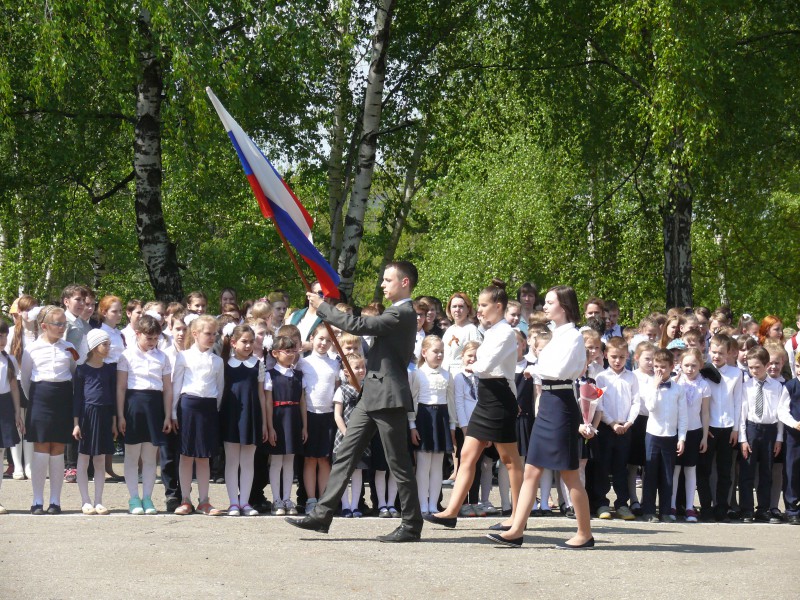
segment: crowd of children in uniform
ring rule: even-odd
[[[326,327],[310,308],[288,313],[289,299],[282,291],[238,305],[234,290],[222,291],[219,317],[207,315],[208,299],[201,291],[190,294],[183,303],[127,301],[111,295],[100,298],[83,285],[65,287],[59,304],[44,305],[24,294],[11,305],[12,326],[0,321],[0,445],[8,450],[8,477],[31,480],[31,514],[60,514],[63,482],[78,483],[83,514],[108,514],[102,490],[116,450],[124,450],[124,479],[130,496],[127,511],[137,516],[159,513],[153,498],[159,465],[168,511],[180,515],[291,515],[311,511],[324,488],[358,396],[371,341]],[[800,524],[800,381],[794,377],[800,364],[797,334],[772,315],[759,322],[744,314],[735,324],[728,309],[685,308],[649,315],[635,328],[620,328],[618,304],[591,297],[585,304],[583,334],[587,359],[581,390],[593,389],[599,397],[579,466],[594,516],[603,519],[754,521]],[[477,398],[475,377],[462,369],[474,361],[483,336],[468,295],[458,291],[445,304],[426,296],[413,302],[418,318],[416,361],[408,366],[415,412],[409,414],[409,451],[414,453],[420,504],[424,514],[441,508],[442,487],[455,478],[460,448]],[[517,333],[517,436],[520,455],[525,457],[540,391],[537,379],[525,375],[551,337],[534,285],[524,284],[504,316]],[[380,517],[397,517],[396,486],[377,436],[362,458],[342,499],[342,517],[359,517],[369,511]],[[490,445],[481,459],[461,517],[511,514],[508,474]],[[534,515],[574,514],[555,472],[544,474]],[[211,480],[226,484],[229,508],[215,508],[208,500]],[[495,507],[489,499],[496,474],[501,507]],[[384,308],[376,303],[360,309],[362,315],[377,314]],[[44,502],[44,487],[49,474],[49,502]],[[89,492],[89,475],[94,472],[93,496]],[[334,334],[344,357],[334,351]]]

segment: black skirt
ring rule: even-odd
[[[124,444],[133,445],[144,443],[150,443],[156,446],[166,446],[166,435],[162,432],[165,419],[163,391],[154,390],[143,390],[127,389],[124,408],[124,415],[126,423],[126,430],[124,438]]]
[[[495,378],[491,379],[479,379],[478,388],[478,400],[469,421],[467,435],[482,441],[490,441],[500,443],[513,443],[517,441],[517,435],[516,431],[518,408],[516,396],[511,389],[507,380],[503,378]]]
[[[307,412],[307,440],[304,446],[303,451],[304,456],[311,458],[324,458],[332,456],[335,436],[337,430],[333,412],[327,413],[317,413]]]
[[[369,446],[370,454],[370,465],[373,470],[378,471],[389,471],[389,468],[382,442],[379,433],[376,432],[371,441]]]
[[[180,394],[180,413],[179,432],[181,440],[180,455],[196,458],[211,458],[218,448],[220,443],[219,436],[219,414],[217,410],[217,398],[203,398],[186,394]]]
[[[262,439],[262,421],[261,408],[257,395],[229,393],[224,396],[220,412],[221,436],[223,442],[247,445],[252,445],[260,443]]]
[[[64,382],[32,382],[30,388],[30,406],[26,416],[26,441],[36,443],[54,443],[67,444],[73,441],[72,435],[73,427],[72,409],[73,387],[72,381]]]
[[[524,412],[518,415],[516,421],[516,427],[517,443],[520,456],[527,456],[534,419],[532,415]]]
[[[687,431],[683,454],[676,457],[675,466],[692,467],[698,465],[700,444],[702,440],[702,427],[700,428]]]
[[[14,446],[20,442],[20,437],[17,429],[13,401],[11,393],[0,394],[0,448],[9,448]]]
[[[277,439],[275,447],[267,446],[269,453],[275,455],[302,454],[303,450],[302,433],[302,421],[299,403],[298,404],[275,406],[273,413],[273,422]]]
[[[449,424],[449,412],[446,404],[438,405],[419,404],[417,408],[416,425],[419,438],[419,446],[415,449],[425,452],[447,453],[452,452],[453,447]]]
[[[90,405],[84,405],[84,412],[80,420],[81,439],[78,444],[78,453],[93,456],[113,454],[115,450],[112,429],[113,418],[116,413],[113,405]]]
[[[582,420],[574,389],[552,390],[543,389],[539,404],[539,411],[533,426],[530,444],[526,460],[528,464],[557,471],[578,469],[581,456],[583,439],[578,430]]]

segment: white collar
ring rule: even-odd
[[[284,367],[278,363],[276,363],[273,368],[279,373],[285,376],[292,377],[294,372],[294,369],[290,367]]]
[[[258,362],[258,358],[253,355],[249,356],[244,362],[238,359],[232,355],[228,360],[228,365],[233,368],[237,368],[243,364],[249,368],[253,368]]]

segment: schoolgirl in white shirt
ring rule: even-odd
[[[447,328],[442,337],[445,353],[442,366],[454,375],[462,371],[462,365],[461,356],[467,343],[471,341],[481,341],[483,337],[476,326],[471,320],[473,309],[472,303],[467,295],[462,292],[457,292],[450,297],[446,309],[447,316],[453,321],[453,325]]]
[[[10,312],[13,318],[14,324],[9,330],[8,341],[5,347],[6,352],[14,357],[18,365],[21,363],[24,348],[35,341],[39,335],[38,324],[36,318],[40,310],[36,299],[29,295],[22,295],[12,305]],[[31,463],[34,451],[33,443],[25,440],[24,435],[22,440],[11,448],[11,454],[14,465],[13,479],[20,480],[31,477]],[[27,398],[20,388],[20,401],[21,415],[24,423],[29,406]]]
[[[24,425],[21,414],[17,377],[19,370],[14,358],[2,349],[2,358],[0,358],[0,458],[4,453],[4,449],[16,446],[20,440],[20,433],[25,433]],[[5,321],[0,319],[0,348],[5,347],[9,332],[9,326]],[[7,514],[6,510],[0,503],[0,514]]]
[[[64,477],[64,446],[72,440],[72,378],[79,356],[73,345],[61,339],[67,324],[64,310],[54,306],[46,306],[39,313],[37,319],[42,335],[24,349],[21,367],[21,380],[23,389],[29,399],[29,408],[25,423],[26,439],[34,443],[34,454],[31,467],[33,494],[32,514],[43,515],[43,491],[49,465],[50,481],[50,504],[47,514],[61,514],[60,498]]]
[[[134,515],[157,514],[151,498],[156,478],[156,466],[160,446],[166,445],[166,434],[172,430],[171,411],[172,400],[171,363],[165,354],[156,347],[162,330],[160,324],[150,316],[143,316],[137,320],[135,341],[122,354],[117,365],[117,427],[125,442],[124,476],[129,493],[129,512]],[[139,494],[138,481],[138,464],[140,457],[142,462],[142,498]]]
[[[191,488],[193,465],[196,469],[199,500],[197,511],[210,516],[218,516],[225,513],[213,507],[209,501],[210,458],[219,446],[219,411],[224,391],[224,361],[212,352],[218,329],[216,321],[211,315],[202,315],[191,322],[190,333],[194,341],[190,348],[178,355],[173,372],[173,388],[172,419],[177,425],[181,441],[179,468],[180,487],[183,496],[181,505],[174,511],[177,515],[189,515],[195,510],[191,503]]]
[[[116,296],[107,295],[102,298],[98,305],[98,312],[102,320],[102,324],[100,329],[108,335],[110,342],[110,350],[108,356],[104,359],[104,363],[109,364],[117,364],[126,347],[126,342],[121,332],[117,327],[121,321],[123,312],[122,303],[121,299]]]

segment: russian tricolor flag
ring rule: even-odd
[[[222,105],[211,89],[207,86],[206,90],[233,144],[251,187],[258,201],[261,211],[265,218],[273,220],[280,231],[311,268],[321,285],[325,296],[339,298],[338,285],[340,280],[338,275],[313,244],[311,232],[313,221],[309,214],[277,171],[256,145],[231,116]]]

